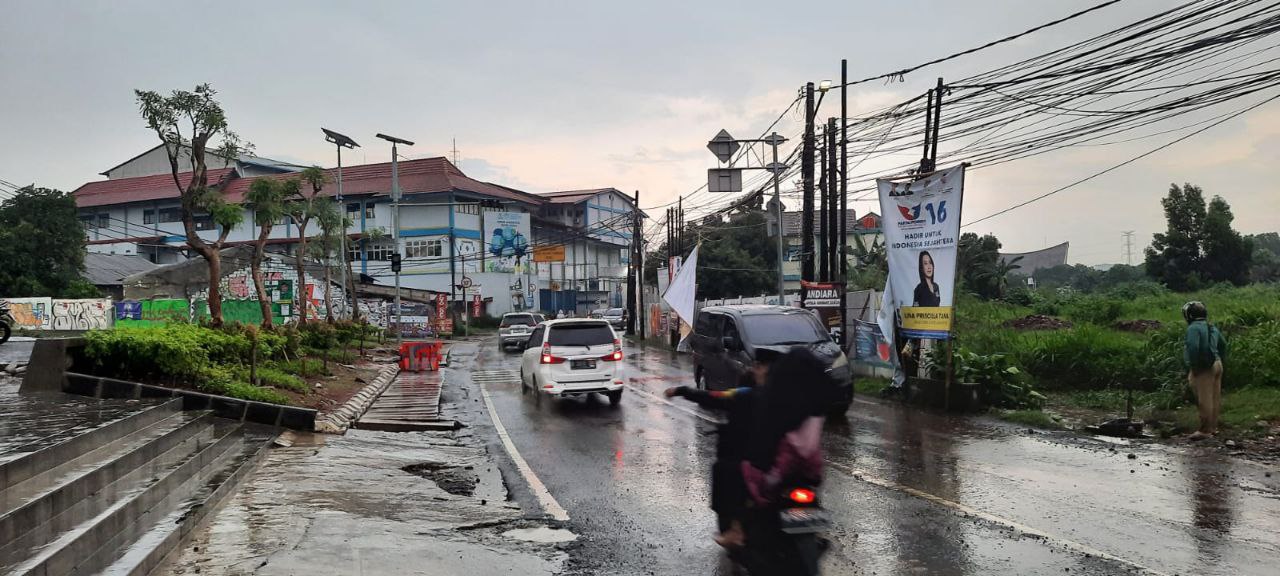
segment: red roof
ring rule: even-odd
[[[90,207],[143,201],[178,198],[180,193],[171,174],[158,175],[91,182],[84,184],[73,192],[78,207]],[[225,179],[233,175],[234,168],[207,169],[207,179],[210,186],[217,186]],[[192,172],[180,173],[179,178],[185,187],[190,181]]]
[[[399,184],[403,194],[413,194],[464,191],[531,204],[541,203],[542,199],[536,195],[476,180],[467,176],[443,157],[400,161],[398,168]],[[342,169],[344,195],[388,195],[391,187],[391,163],[384,163],[349,166]],[[232,180],[225,190],[229,202],[240,202],[254,179],[250,178]],[[328,181],[321,193],[326,196],[337,195],[337,169],[325,169]],[[291,178],[297,174],[277,174],[260,178]]]

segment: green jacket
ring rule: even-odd
[[[1186,332],[1184,354],[1184,363],[1192,369],[1197,371],[1210,368],[1215,360],[1225,360],[1227,356],[1227,344],[1217,327],[1210,324],[1203,320],[1197,320],[1189,324]]]

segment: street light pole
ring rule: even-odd
[[[401,259],[399,204],[401,197],[398,179],[398,163],[397,144],[404,144],[412,146],[413,142],[379,133],[375,136],[392,143],[391,180],[392,215],[392,233],[395,258],[397,262]],[[402,329],[401,290],[400,267],[395,265],[394,270],[395,284],[395,293],[394,304],[396,316],[396,323],[398,336],[403,334]]]
[[[327,129],[321,128],[328,142],[335,144],[337,149],[337,184],[338,188],[336,198],[338,213],[341,217],[345,213],[343,202],[343,188],[341,150],[345,148],[352,149],[359,146],[355,141],[346,136]],[[355,319],[358,305],[356,298],[355,286],[349,266],[346,244],[347,238],[347,232],[344,218],[342,222],[342,233],[340,243],[340,250],[342,266],[341,273],[344,279],[344,292],[350,289],[351,293],[346,295],[351,308],[350,312],[351,318]],[[326,291],[332,288],[326,285]]]

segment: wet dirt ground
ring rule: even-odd
[[[1275,469],[1201,450],[1032,430],[983,418],[951,416],[859,397],[845,419],[829,421],[825,437],[827,464],[822,496],[834,519],[833,548],[824,559],[825,574],[1277,574],[1275,559],[1280,556],[1280,477]],[[460,371],[475,363],[467,381],[448,383],[458,404],[480,403],[478,388],[483,384],[513,445],[569,518],[565,527],[580,537],[568,545],[567,572],[578,574],[731,574],[711,536],[715,520],[707,507],[708,477],[714,442],[712,417],[688,404],[658,398],[664,387],[692,383],[689,358],[635,347],[625,348],[629,387],[619,407],[597,398],[536,403],[518,387],[519,355],[490,342],[454,348]],[[501,459],[514,494],[527,511],[540,505],[507,458]],[[487,418],[469,421],[470,431],[496,447]]]

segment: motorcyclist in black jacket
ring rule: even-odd
[[[779,356],[778,352],[764,348],[756,350],[756,358],[751,370],[743,374],[738,383],[738,387],[722,391],[710,391],[684,386],[668,388],[665,392],[666,397],[683,397],[707,409],[723,413],[726,420],[717,429],[716,460],[712,467],[711,508],[716,511],[720,534],[715,540],[724,547],[739,547],[745,542],[740,519],[749,496],[742,475],[741,464],[747,457],[747,442],[751,436],[757,409],[755,403],[760,394],[755,388],[764,385],[770,364]]]

